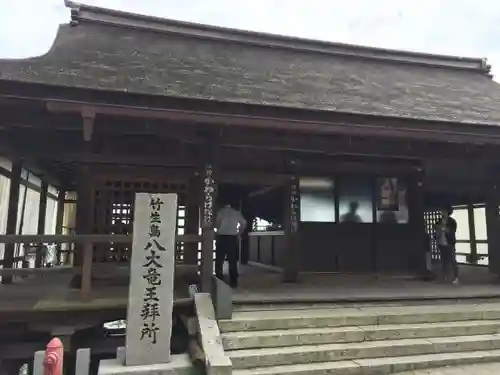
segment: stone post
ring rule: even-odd
[[[134,366],[159,364],[171,362],[170,344],[172,328],[172,319],[174,292],[175,247],[176,243],[175,232],[176,226],[177,194],[160,194],[138,193],[135,198],[133,232],[133,236],[127,321],[126,346],[125,364]]]

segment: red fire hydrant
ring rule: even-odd
[[[44,375],[62,375],[63,369],[63,364],[64,348],[63,344],[59,338],[55,337],[47,344],[45,353],[45,357],[43,362],[44,366]]]

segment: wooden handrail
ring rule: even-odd
[[[36,276],[52,274],[82,275],[82,267],[68,266],[57,266],[59,267],[45,268],[0,268],[0,276],[18,276],[22,275],[31,276]],[[124,265],[119,263],[110,263],[98,264],[94,263],[91,265],[93,273],[97,271],[98,274],[105,274],[117,270],[130,271],[130,265],[128,264]],[[198,267],[197,265],[191,265],[179,263],[175,265],[175,270],[176,276],[183,276],[187,274],[191,274],[197,271]]]
[[[122,243],[131,244],[133,236],[129,234],[77,234],[75,235],[0,235],[0,243],[10,244],[14,243],[35,244],[60,243],[76,243],[83,244],[83,262],[80,268],[81,276],[81,287],[80,292],[83,300],[89,300],[91,292],[93,244],[102,243]],[[193,243],[201,242],[201,236],[194,234],[186,234],[176,236],[176,242]],[[22,271],[18,272],[19,269],[8,268],[1,272],[4,274],[39,274],[45,272],[26,272]]]
[[[77,234],[75,235],[0,235],[0,243],[10,244],[15,243],[28,243],[32,244],[39,243],[94,243],[92,244],[101,243],[132,243],[132,234]],[[182,235],[178,235],[176,239],[179,242],[192,243],[201,241],[201,236],[194,234],[186,234]]]

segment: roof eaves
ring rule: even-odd
[[[81,4],[69,0],[65,0],[65,5],[71,9],[71,25],[75,26],[82,22],[93,22],[123,27],[129,27],[151,31],[175,34],[199,38],[256,45],[266,47],[287,49],[315,53],[319,53],[393,62],[431,66],[442,68],[477,71],[485,75],[490,75],[491,67],[484,58],[477,58],[431,54],[352,45],[278,35],[199,24],[131,13]]]

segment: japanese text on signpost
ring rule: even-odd
[[[177,215],[177,196],[173,194],[157,194],[137,193],[134,208],[134,222],[127,321],[126,360],[126,365],[146,365],[170,362],[170,341],[172,325],[172,315],[174,294],[173,287],[175,260],[175,234]]]

